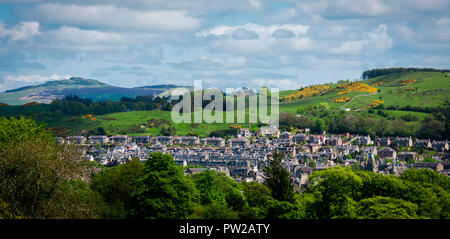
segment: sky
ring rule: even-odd
[[[417,67],[450,68],[450,0],[312,0],[299,1],[221,0],[67,0],[59,1],[35,0],[0,0],[0,91],[76,76],[98,80],[115,86],[128,87],[162,84],[193,85],[194,80],[203,80],[203,87],[236,88],[242,87],[257,88],[265,85],[270,88],[293,89],[309,85],[359,78],[364,70],[375,68],[396,67]]]

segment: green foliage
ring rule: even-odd
[[[196,207],[193,214],[188,218],[193,219],[238,219],[239,217],[238,212],[231,210],[230,209],[226,204],[214,201],[210,204]]]
[[[270,200],[266,206],[267,214],[265,218],[268,219],[299,219],[303,217],[302,211],[299,207],[299,204],[287,202],[287,201]]]
[[[279,153],[280,152],[275,151],[272,156],[269,160],[269,165],[264,168],[265,178],[265,184],[271,189],[271,193],[274,199],[281,201],[293,202],[294,198],[294,192],[290,180],[290,173],[282,167],[283,154]]]
[[[246,218],[251,219],[348,218],[369,219],[425,218],[450,219],[450,178],[427,169],[408,169],[400,176],[385,175],[359,170],[359,166],[347,167],[337,167],[313,172],[309,179],[311,184],[307,191],[300,194],[294,193],[290,180],[290,174],[282,167],[283,155],[275,151],[264,171],[266,180],[264,184],[253,182],[238,183],[224,174],[211,170],[205,170],[197,174],[185,176],[182,168],[176,165],[171,154],[152,153],[144,165],[137,158],[128,163],[110,168],[100,168],[95,164],[81,160],[80,149],[73,145],[58,145],[44,127],[27,118],[13,119],[0,118],[0,218],[180,218],[227,219]],[[93,169],[101,172],[93,174]]]
[[[342,166],[321,171],[314,171],[309,180],[313,183],[318,183],[314,188],[314,193],[316,200],[313,206],[316,211],[316,216],[319,218],[352,218],[355,216],[354,212],[357,202],[354,200],[360,197],[360,190],[362,186],[362,181],[360,177],[348,167],[342,168]]]
[[[312,168],[315,168],[317,165],[316,161],[315,161],[312,159],[308,159],[307,162],[308,166]]]
[[[321,102],[320,104],[319,102],[319,109],[324,110],[329,110],[330,108],[329,104],[325,102]]]
[[[176,134],[176,128],[174,126],[170,125],[168,126],[162,126],[161,129],[160,133],[165,136],[175,136]]]
[[[417,204],[394,198],[377,196],[377,197],[362,199],[358,204],[356,211],[358,219],[410,219],[421,218],[416,215],[418,208]]]
[[[14,144],[21,141],[36,139],[46,140],[50,143],[52,139],[51,134],[45,129],[45,125],[40,124],[36,123],[33,119],[24,117],[16,118],[12,117],[10,118],[0,117],[0,147],[10,144]]]
[[[149,158],[146,162],[144,168],[144,175],[138,180],[136,189],[132,194],[131,204],[132,204],[131,216],[135,218],[143,218],[147,219],[162,218],[185,218],[192,213],[192,205],[196,196],[196,191],[192,182],[185,177],[180,167],[176,165],[171,155],[158,152],[151,153]]]
[[[444,70],[429,68],[407,68],[400,67],[396,68],[391,68],[377,69],[367,70],[363,72],[362,77],[363,79],[374,78],[380,76],[394,73],[409,72],[439,72],[444,73],[449,70],[442,69]]]
[[[438,173],[432,170],[428,169],[418,169],[413,168],[406,170],[400,177],[401,179],[408,180],[408,181],[420,183],[422,185],[436,185],[441,187],[446,190],[450,190],[450,178],[447,176]]]
[[[0,219],[18,219],[20,218],[15,218],[13,214],[11,213],[9,209],[9,205],[1,198],[0,199]]]
[[[0,144],[0,197],[8,208],[8,212],[15,218],[97,218],[102,205],[97,194],[91,190],[84,181],[78,179],[88,179],[90,170],[89,164],[81,159],[80,150],[74,145],[57,145],[48,132],[40,125],[27,118],[13,119],[0,118],[2,140]]]
[[[199,205],[194,213],[194,217],[207,218],[220,218],[219,213],[223,215],[229,215],[225,218],[237,218],[237,216],[246,206],[246,202],[244,197],[241,192],[241,186],[223,173],[219,173],[211,170],[205,170],[200,173],[190,176],[194,182],[198,192],[200,205]]]
[[[103,218],[126,218],[129,210],[131,210],[130,202],[131,194],[136,190],[137,180],[144,175],[144,164],[139,161],[139,159],[133,159],[131,162],[114,167],[105,169],[93,176],[91,185],[92,189],[99,193],[103,198],[108,207],[104,212]]]

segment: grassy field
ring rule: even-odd
[[[361,96],[357,97],[344,107],[358,110],[365,109],[368,104],[375,100],[379,100],[384,101],[385,106],[410,106],[433,107],[442,106],[450,100],[450,77],[445,77],[446,73],[432,72],[415,72],[411,73],[396,73],[382,76],[367,80],[362,82],[371,85],[382,82],[380,86],[376,86],[380,91],[376,94],[371,94],[367,96]],[[341,96],[347,96],[352,98],[358,95],[365,95],[369,93],[365,92],[353,92],[337,96],[338,91],[331,91],[323,95],[314,96],[310,98],[292,102],[280,103],[280,111],[295,113],[299,107],[306,107],[310,105],[317,105],[320,103],[325,102],[329,105],[331,110],[338,110],[346,103],[334,103],[330,101]],[[416,82],[407,84],[405,87],[401,85],[402,81],[415,78]],[[280,98],[293,92],[294,91],[281,91]]]
[[[131,133],[127,132],[128,135],[159,135],[160,133],[161,127],[145,127],[145,123],[152,119],[167,119],[176,129],[177,135],[185,135],[190,132],[197,132],[202,137],[208,136],[211,131],[227,129],[232,125],[240,125],[244,128],[249,127],[253,129],[257,129],[256,124],[248,124],[228,123],[224,120],[225,123],[214,123],[210,124],[204,123],[197,124],[193,123],[174,123],[171,118],[171,112],[167,111],[129,111],[131,112],[114,113],[96,116],[95,115],[95,120],[85,119],[81,117],[65,117],[57,119],[49,119],[45,120],[49,127],[61,127],[72,130],[70,132],[80,132],[83,130],[94,130],[100,127],[111,134],[119,134],[129,129],[137,126],[145,128],[145,132],[139,133]]]

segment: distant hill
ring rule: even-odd
[[[23,87],[6,91],[0,95],[0,102],[12,105],[20,105],[31,102],[45,103],[49,103],[53,100],[62,98],[67,95],[76,95],[83,98],[89,98],[95,101],[108,100],[120,100],[121,97],[133,97],[147,95],[157,95],[177,86],[175,85],[160,85],[137,87],[133,88],[115,87],[93,79],[86,79],[79,77],[72,77],[71,79],[52,81],[37,85]]]

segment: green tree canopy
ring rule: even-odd
[[[144,164],[139,161],[139,159],[133,159],[128,163],[105,169],[100,172],[95,174],[92,178],[91,186],[93,189],[101,194],[104,200],[108,204],[108,208],[103,216],[107,218],[125,218],[131,208],[130,203],[131,195],[136,189],[138,179],[144,175]]]
[[[377,197],[362,199],[358,204],[357,209],[357,218],[360,219],[410,219],[421,218],[416,215],[418,208],[417,204],[402,200],[388,197],[375,196]]]
[[[44,126],[37,123],[30,119],[22,117],[18,119],[14,118],[8,119],[0,117],[0,195],[13,218],[97,218],[100,209],[96,207],[101,205],[97,195],[81,179],[88,179],[91,170],[87,161],[81,159],[80,149],[73,145],[58,145],[49,132],[45,130]]]
[[[275,151],[269,160],[269,165],[264,168],[265,177],[264,175],[265,180],[264,184],[268,186],[271,190],[272,195],[274,199],[281,201],[285,201],[292,202],[294,199],[294,193],[290,179],[290,174],[287,170],[283,168],[282,162],[283,158],[283,154],[279,153],[280,152]]]
[[[144,175],[138,180],[136,189],[132,194],[131,204],[132,204],[131,216],[137,218],[153,219],[158,218],[185,218],[192,213],[192,207],[194,202],[196,191],[192,182],[185,177],[180,167],[175,164],[173,157],[169,154],[163,154],[159,152],[150,153],[150,158],[146,161],[144,168]]]

